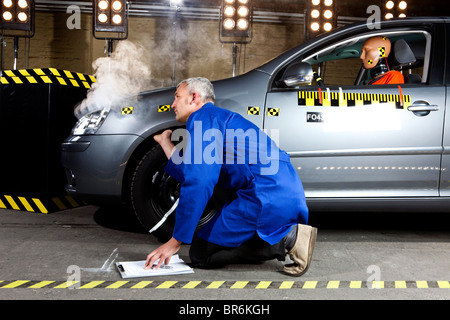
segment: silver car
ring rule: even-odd
[[[370,28],[364,23],[347,26],[316,38],[286,52],[256,69],[240,76],[214,82],[217,106],[235,111],[262,128],[278,142],[281,149],[287,151],[304,185],[308,204],[311,210],[349,211],[402,210],[450,211],[450,120],[445,115],[450,104],[447,100],[450,77],[449,50],[450,18],[409,18],[382,22],[380,28]],[[66,190],[74,196],[96,204],[129,204],[146,230],[152,229],[168,211],[174,208],[180,187],[179,183],[164,172],[166,158],[153,139],[154,135],[168,128],[180,128],[170,108],[175,87],[141,93],[138,102],[116,106],[109,111],[103,110],[91,113],[80,119],[72,133],[62,145],[62,163],[66,169],[68,181]],[[389,60],[390,68],[402,71],[406,83],[401,85],[365,85],[370,79],[359,58],[363,42],[374,35],[383,35],[391,40],[393,47]],[[224,193],[217,189],[199,224],[199,228],[213,217]],[[173,215],[156,231],[156,235],[163,237],[171,234],[174,221]],[[317,83],[312,76],[315,72],[324,80]]]

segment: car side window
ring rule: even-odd
[[[366,35],[344,40],[330,45],[316,52],[311,52],[304,55],[301,61],[309,64],[317,76],[323,81],[322,85],[329,86],[340,86],[367,85],[372,79],[372,73],[362,67],[362,61],[360,58],[364,42],[375,34],[368,34]],[[385,33],[391,42],[391,52],[387,58],[387,63],[389,70],[395,70],[401,72],[406,84],[426,84],[428,75],[428,68],[431,44],[431,35],[424,31],[401,32],[390,31]],[[274,82],[274,89],[294,89],[283,82],[283,72],[287,69],[283,69],[276,77],[278,80]],[[314,80],[310,85],[317,86],[321,84]]]
[[[327,61],[322,64],[320,76],[324,79],[324,83],[328,86],[349,86],[354,85],[356,77],[360,71],[361,67],[361,60],[358,58],[348,58],[346,59],[339,59]]]

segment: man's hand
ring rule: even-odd
[[[175,254],[179,250],[181,246],[181,242],[172,237],[169,241],[162,245],[158,248],[150,253],[147,257],[146,263],[143,268],[147,270],[152,268],[156,270],[161,266],[163,262],[168,265],[173,254]],[[159,258],[159,262],[154,268],[153,265]]]
[[[169,128],[162,133],[154,136],[154,140],[159,144],[160,144],[167,158],[170,159],[171,156],[175,149],[175,147],[172,141],[171,140],[171,136],[172,132]]]

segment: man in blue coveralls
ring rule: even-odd
[[[163,262],[168,264],[172,255],[178,251],[182,243],[191,244],[189,254],[193,268],[215,268],[234,263],[252,263],[275,259],[283,262],[287,253],[293,262],[284,266],[284,273],[298,277],[306,272],[310,264],[317,232],[317,229],[307,225],[308,211],[301,182],[290,162],[289,155],[278,148],[276,144],[255,125],[238,114],[214,105],[214,90],[210,81],[204,78],[191,78],[183,81],[178,85],[172,107],[177,121],[186,123],[186,140],[181,150],[171,142],[172,130],[167,130],[155,137],[169,160],[165,170],[181,183],[179,202],[175,215],[175,224],[172,238],[148,255],[145,267],[157,269]],[[195,234],[196,227],[216,185],[222,186],[236,195],[227,201],[211,221]]]

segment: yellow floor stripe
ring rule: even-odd
[[[327,288],[331,289],[335,289],[339,288],[340,281],[329,281],[327,285]]]
[[[0,200],[0,208],[5,209],[6,209],[6,207],[4,203],[3,203],[1,199]]]
[[[99,285],[104,282],[106,281],[92,281],[80,287],[80,289],[88,289],[93,288]]]
[[[279,289],[289,289],[293,286],[294,282],[295,281],[283,281],[279,287]]]
[[[317,281],[305,281],[305,282],[302,288],[305,289],[315,289],[316,285],[317,285]]]
[[[192,289],[199,285],[202,281],[190,281],[184,286],[183,287],[183,288],[190,289]]]
[[[417,288],[428,288],[428,282],[426,281],[416,281]]]
[[[129,282],[130,281],[117,281],[112,284],[106,287],[107,288],[111,289],[115,289],[119,288]]]
[[[384,288],[384,281],[373,281],[372,283],[372,287],[370,288],[376,289],[380,289]]]
[[[30,282],[30,280],[19,280],[12,282],[0,288],[15,288],[19,286],[20,286],[25,283]]]
[[[362,284],[362,281],[351,281],[349,287],[352,288],[361,288]]]
[[[144,288],[153,282],[154,281],[141,281],[130,288],[135,289],[140,289]]]
[[[40,282],[28,287],[29,288],[41,288],[47,286],[47,285],[55,282],[56,281],[42,281]]]
[[[53,281],[9,280],[11,281],[0,280],[0,289],[23,288],[37,289],[44,288],[55,288],[70,289],[74,288],[87,289],[95,288],[108,289],[117,289],[121,288],[130,289],[138,289],[147,288],[151,283],[155,284],[149,288],[166,289],[170,288],[185,289],[216,289],[220,288],[231,289],[267,289],[269,288],[276,289],[276,286],[271,286],[274,281],[205,281],[200,280],[188,281],[131,281],[127,280],[115,281],[108,281],[104,280],[98,281],[88,281],[81,284],[80,281],[67,281],[63,282],[57,281]],[[397,289],[428,288],[450,289],[450,281],[375,281],[364,283],[361,281],[276,281],[275,282],[279,289],[330,289],[361,288],[376,289],[393,288]],[[249,285],[250,282],[256,285]]]
[[[220,287],[225,281],[214,281],[210,283],[207,287],[209,289],[216,289]]]
[[[241,289],[245,288],[245,287],[248,283],[250,281],[237,281],[229,288],[234,289]]]
[[[172,287],[172,286],[178,282],[179,281],[166,281],[162,283],[155,288],[160,289],[164,289]]]
[[[272,282],[273,281],[260,281],[258,285],[257,284],[256,289],[265,289],[269,287]]]

